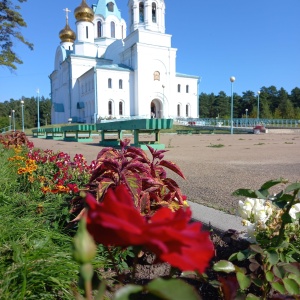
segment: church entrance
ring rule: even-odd
[[[158,99],[155,99],[151,101],[150,114],[151,118],[162,118],[163,115],[162,104]]]

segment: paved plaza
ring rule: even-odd
[[[161,142],[166,145],[165,159],[175,162],[182,170],[186,177],[186,181],[170,172],[169,176],[176,180],[184,193],[190,201],[201,204],[234,214],[239,198],[231,196],[232,192],[239,188],[246,188],[257,189],[266,181],[282,177],[294,182],[300,180],[300,134],[269,133],[265,134],[239,134],[229,135],[209,134],[189,135],[161,134]],[[102,149],[99,145],[100,137],[96,136],[92,143],[68,142],[31,138],[35,146],[39,148],[65,152],[73,156],[77,153],[81,153],[89,161],[96,159],[98,152]]]

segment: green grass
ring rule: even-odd
[[[226,145],[220,144],[211,144],[206,147],[218,148],[221,148],[225,146]]]
[[[33,192],[20,192],[20,186],[16,171],[8,161],[8,157],[14,156],[14,151],[5,149],[0,146],[0,181],[1,185],[0,198],[0,279],[0,295],[1,300],[22,299],[75,299],[71,289],[76,283],[78,275],[78,266],[72,258],[72,240],[71,236],[64,233],[61,226],[66,217],[64,207],[65,200],[61,198],[53,199],[45,197],[42,199]],[[38,214],[36,209],[39,202],[43,202],[44,208],[44,214]]]

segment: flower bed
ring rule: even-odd
[[[300,279],[300,249],[299,219],[300,203],[299,199],[300,183],[289,184],[281,179],[267,182],[257,191],[242,189],[235,192],[237,196],[249,197],[244,201],[239,202],[239,211],[248,230],[249,242],[240,239],[239,234],[235,232],[226,232],[222,236],[203,230],[200,222],[191,222],[191,211],[187,205],[186,198],[175,181],[167,177],[166,168],[184,178],[180,168],[174,163],[164,159],[166,150],[155,150],[149,147],[151,158],[147,157],[143,150],[130,146],[127,140],[121,141],[121,149],[103,148],[95,160],[88,166],[82,155],[77,155],[72,159],[65,153],[34,149],[23,133],[15,132],[10,135],[0,136],[0,141],[6,149],[11,149],[15,152],[7,159],[12,172],[16,172],[20,194],[28,197],[34,195],[35,199],[29,204],[23,198],[23,212],[19,205],[13,211],[25,216],[30,214],[48,230],[56,229],[68,238],[75,233],[73,257],[79,265],[82,285],[74,286],[74,278],[67,284],[57,279],[44,290],[53,295],[63,295],[58,299],[72,299],[81,292],[80,287],[84,288],[86,299],[92,299],[97,292],[97,298],[132,299],[201,299],[231,299],[243,298],[252,299],[296,299],[299,294]],[[15,299],[26,296],[30,298],[30,292],[22,282],[19,293],[14,283]],[[2,245],[0,249],[6,263],[15,257]],[[286,187],[279,193],[274,195],[269,191],[274,185],[286,183]],[[0,289],[3,295],[9,295],[9,285],[4,285],[0,280]],[[31,267],[19,277],[29,279]],[[56,212],[50,208],[51,200],[53,204],[60,203]],[[40,275],[46,272],[41,264]],[[6,273],[6,277],[13,272],[9,269]],[[34,297],[42,297],[40,292]]]

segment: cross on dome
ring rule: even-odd
[[[68,24],[68,13],[72,11],[67,8],[66,8],[62,10],[66,12],[66,20]]]

